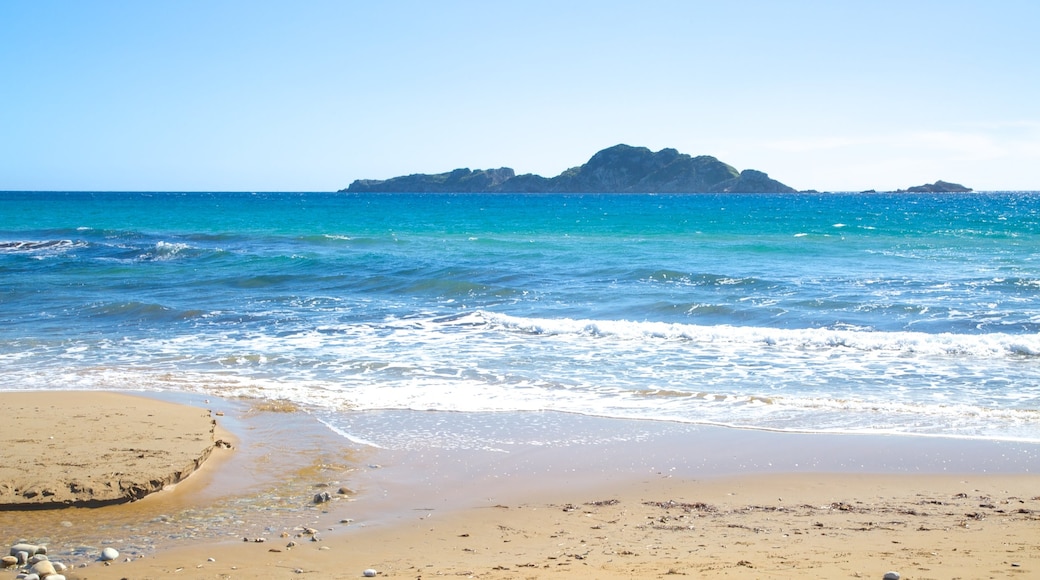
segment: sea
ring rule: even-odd
[[[205,192],[0,192],[0,390],[92,390],[176,393],[289,403],[354,443],[388,449],[504,449],[511,445],[548,445],[592,435],[551,426],[560,417],[702,425],[785,432],[895,435],[1040,443],[1040,193],[586,194],[396,194]]]

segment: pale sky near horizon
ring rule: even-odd
[[[151,190],[324,191],[346,187],[354,179],[505,166],[550,177],[617,143],[715,156],[738,169],[756,168],[795,188],[837,191],[902,188],[942,179],[984,190],[1040,190],[1040,0],[940,1],[567,1],[340,1],[180,0],[176,1],[0,0],[0,190]]]

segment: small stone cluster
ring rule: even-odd
[[[69,568],[65,564],[50,559],[47,554],[47,547],[20,540],[11,547],[8,555],[0,558],[0,567],[5,569],[12,568],[20,568],[19,573],[15,576],[15,580],[65,580],[64,572]],[[103,549],[98,559],[104,562],[115,560],[120,554],[113,547]]]
[[[46,546],[33,544],[25,542],[18,542],[11,547],[8,555],[1,558],[3,568],[11,568],[18,567],[23,570],[15,577],[21,580],[39,580],[46,577],[52,580],[66,580],[62,573],[68,568],[63,563],[49,560]]]

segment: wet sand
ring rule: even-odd
[[[94,507],[137,500],[187,478],[205,462],[216,447],[215,424],[208,411],[151,399],[108,393],[40,392],[36,393],[0,393],[0,407],[4,414],[0,438],[5,460],[0,465],[0,509],[39,509],[69,506]]]
[[[67,578],[237,578],[362,577],[366,568],[378,571],[378,577],[615,578],[672,576],[753,578],[846,577],[880,578],[891,569],[906,578],[1026,578],[1040,573],[1040,489],[1036,446],[987,442],[874,437],[804,436],[661,425],[654,435],[636,443],[612,442],[558,449],[527,449],[513,453],[441,452],[390,452],[352,444],[291,407],[244,401],[203,401],[191,395],[165,395],[166,399],[213,410],[219,424],[235,436],[235,448],[215,454],[198,472],[177,485],[133,503],[99,508],[0,512],[0,527],[9,545],[20,539],[47,543],[54,557],[77,567],[66,572]],[[101,547],[117,547],[121,558],[107,565],[96,561]],[[326,492],[330,501],[315,504],[314,495]]]

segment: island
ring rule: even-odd
[[[771,178],[766,173],[750,169],[739,171],[711,156],[703,155],[694,157],[669,148],[654,152],[647,148],[620,144],[595,153],[585,164],[571,168],[552,178],[531,174],[516,175],[513,169],[507,167],[483,170],[458,169],[442,174],[414,174],[382,180],[358,179],[339,192],[346,193],[653,193],[797,193],[795,189]]]
[[[965,193],[972,192],[973,189],[957,183],[952,183],[939,180],[934,183],[910,187],[905,191],[911,193]]]

